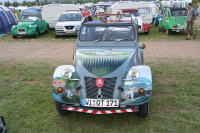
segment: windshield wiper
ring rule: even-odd
[[[94,43],[95,43],[99,41],[108,39],[109,38],[113,36],[107,36],[106,38],[105,34],[103,37],[94,41]]]
[[[125,40],[133,39],[135,37],[133,36],[129,38],[120,39],[116,39],[115,42],[115,43]]]

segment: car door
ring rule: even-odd
[[[166,22],[168,19],[168,14],[167,10],[164,10],[163,19],[163,28],[166,28]]]

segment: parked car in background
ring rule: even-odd
[[[66,12],[65,12],[60,15],[59,19],[55,19],[55,21],[57,21],[56,25],[55,26],[55,36],[57,37],[65,35],[77,35],[78,33],[78,32],[80,25],[81,21],[83,17],[80,11],[79,13],[79,10],[75,11],[71,10]]]
[[[174,7],[171,7],[164,9],[163,16],[163,18],[159,19],[159,21],[158,30],[161,31],[163,29],[167,30],[166,31],[166,35],[169,35],[171,31],[177,31],[175,32],[184,31],[186,29],[186,25],[187,17],[185,13],[185,8],[178,8]]]
[[[159,13],[154,16],[152,22],[152,23],[154,26],[158,26],[159,22],[159,19],[163,18],[163,10],[169,7],[159,7]]]
[[[70,111],[85,112],[83,113],[102,114],[123,113],[132,112],[138,112],[140,117],[147,117],[149,110],[149,101],[152,95],[152,77],[151,70],[148,66],[144,65],[144,58],[143,51],[146,45],[139,42],[137,27],[134,16],[130,15],[131,19],[126,21],[120,21],[117,19],[112,19],[112,14],[106,14],[102,15],[86,16],[80,26],[79,34],[78,35],[74,53],[74,61],[73,65],[62,65],[57,67],[53,75],[53,87],[52,94],[55,100],[55,105],[57,110],[60,115],[67,115]],[[123,15],[115,15],[114,18],[118,18]]]
[[[116,13],[119,14],[128,14],[124,16],[123,15],[123,20],[127,20],[131,19],[130,15],[129,14],[133,15],[134,16],[138,26],[138,33],[143,33],[148,34],[149,32],[150,27],[148,23],[146,23],[141,19],[140,14],[138,11],[138,9],[121,9]]]
[[[47,22],[41,18],[43,17],[41,15],[38,11],[38,13],[28,13],[22,14],[21,19],[18,23],[17,25],[12,26],[11,33],[13,38],[17,38],[19,36],[34,36],[32,37],[36,38],[38,37],[40,33],[47,33],[48,31],[49,26]]]

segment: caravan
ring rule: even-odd
[[[110,10],[109,8],[107,13],[110,14],[115,14],[119,11],[117,10],[124,9],[138,9],[139,12],[141,16],[141,19],[145,22],[149,24],[152,22],[152,12],[149,5],[139,2],[124,1],[121,1],[117,2],[115,4],[111,5]]]
[[[54,22],[54,20],[59,18],[62,13],[67,11],[68,10],[79,10],[79,7],[76,6],[72,4],[62,4],[56,3],[54,4],[49,4],[43,7],[42,11],[41,12],[43,19],[47,21],[49,24],[49,28],[55,28],[56,22],[55,20]]]

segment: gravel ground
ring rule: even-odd
[[[63,63],[67,62],[72,61],[73,55],[74,42],[61,41],[41,42],[34,41],[26,42],[17,41],[13,42],[0,42],[0,60],[3,61],[9,62],[22,61],[26,61],[27,63],[44,61],[47,62],[51,63],[56,62],[63,62]],[[145,60],[152,61],[150,60],[154,60],[157,58],[170,57],[187,58],[191,58],[199,60],[200,58],[200,43],[199,41],[191,40],[182,40],[174,42],[168,41],[158,41],[156,42],[144,41],[140,43],[145,43],[147,46],[145,50]]]

